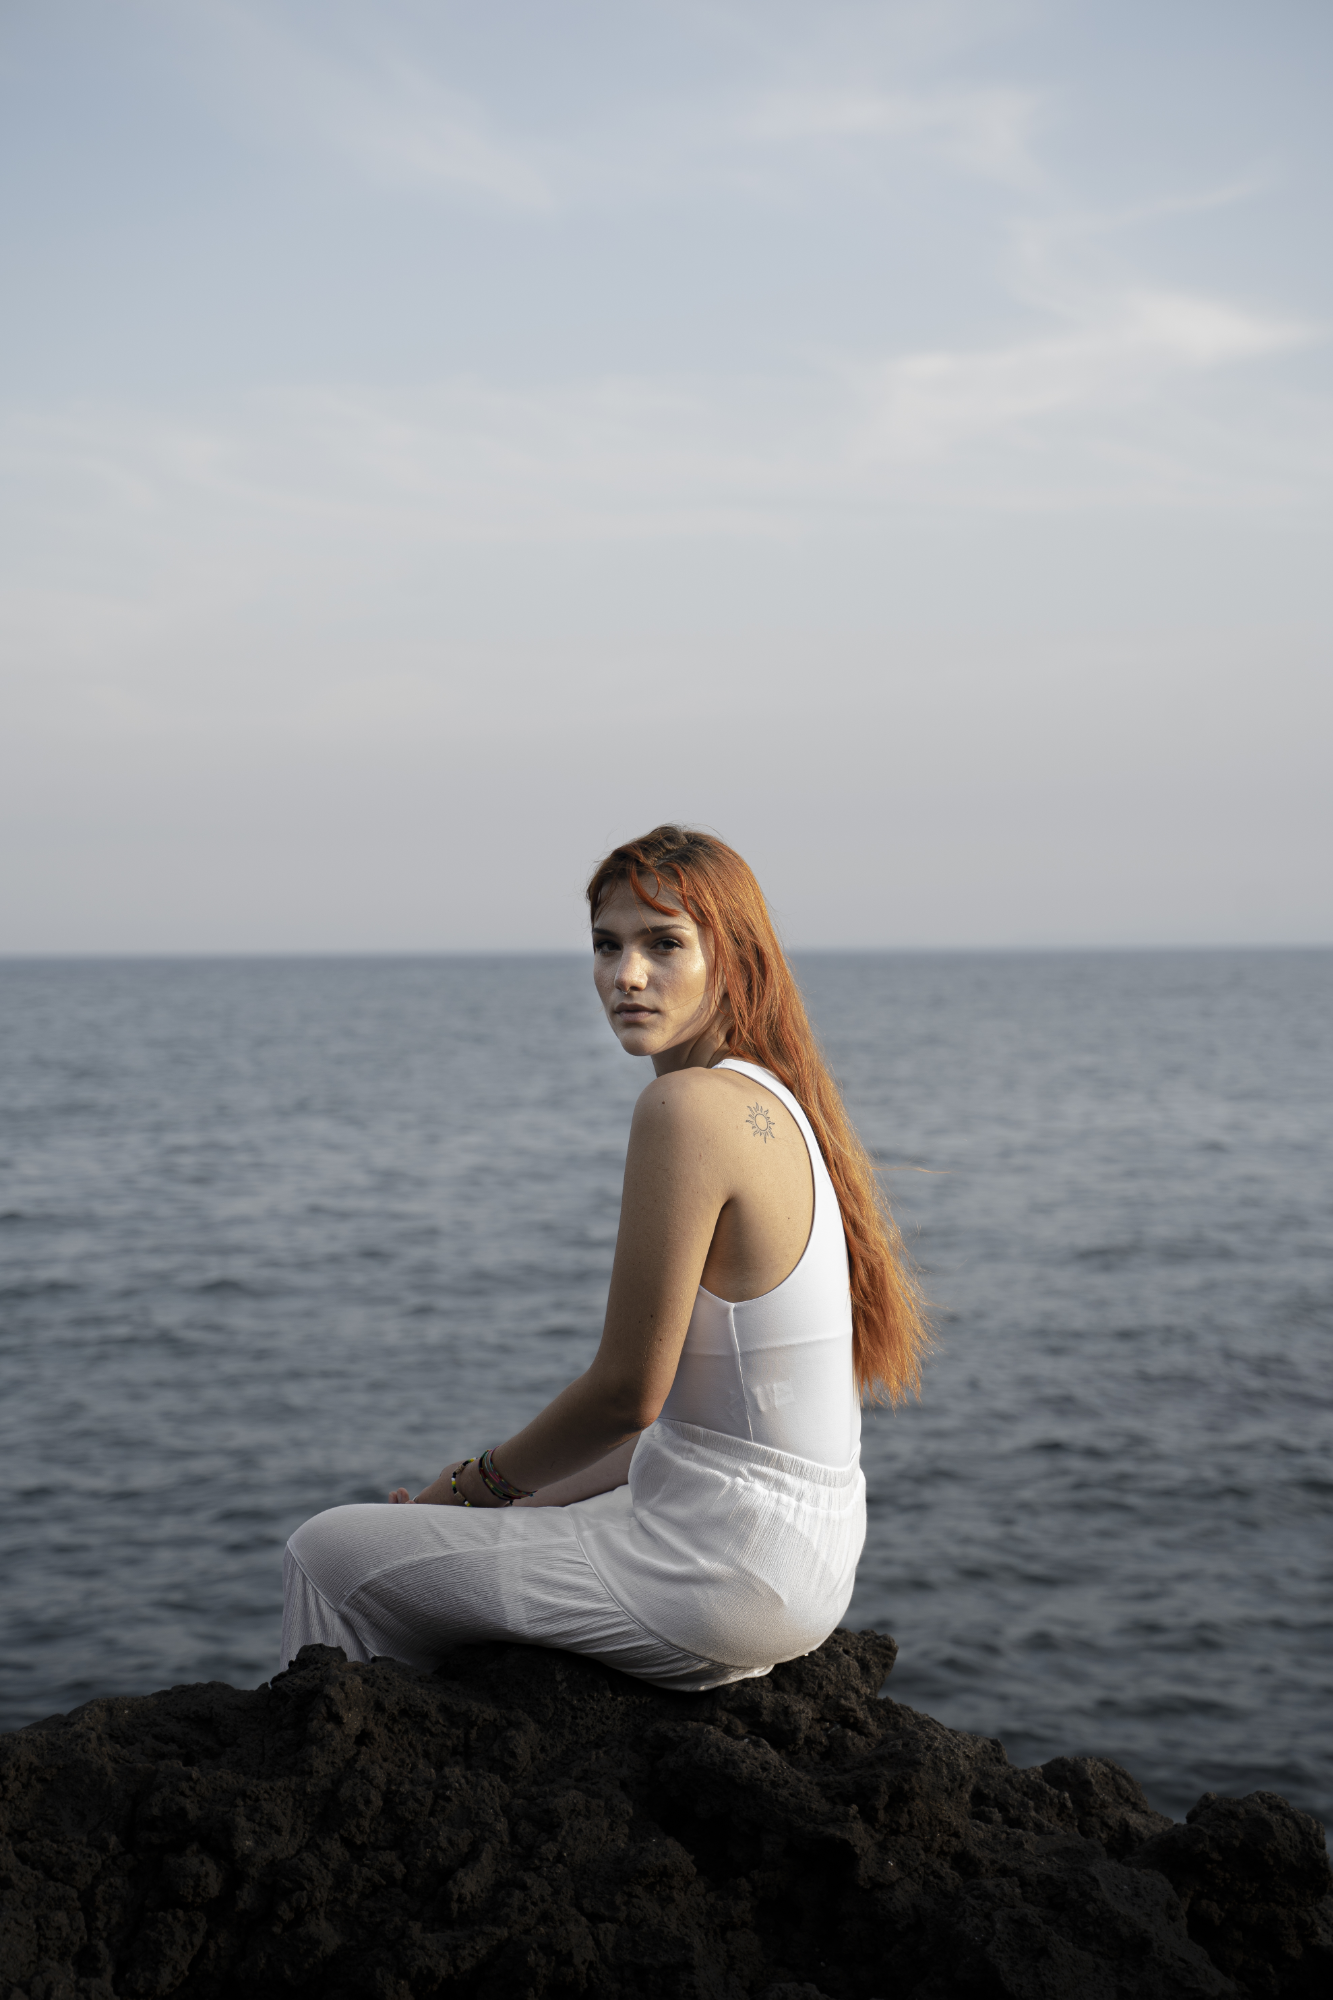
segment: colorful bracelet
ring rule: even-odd
[[[474,1505],[465,1496],[460,1493],[457,1482],[459,1474],[470,1464],[477,1461],[473,1458],[468,1458],[457,1468],[450,1478],[451,1492],[455,1499],[459,1500],[466,1508]]]
[[[516,1499],[531,1497],[536,1489],[522,1489],[506,1479],[499,1471],[494,1462],[492,1448],[486,1448],[477,1461],[480,1474],[488,1490],[494,1498],[506,1505],[512,1505]]]

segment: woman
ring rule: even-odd
[[[525,1427],[492,1449],[449,1466],[414,1501],[400,1488],[388,1504],[337,1507],[304,1524],[288,1543],[282,1664],[312,1640],[341,1646],[352,1660],[384,1655],[426,1666],[459,1641],[503,1638],[581,1652],[662,1686],[695,1691],[758,1675],[821,1644],[845,1613],[865,1532],[864,1481],[859,1467],[860,1393],[898,1398],[916,1386],[925,1330],[920,1302],[871,1169],[820,1056],[756,880],[740,856],[711,836],[667,825],[612,852],[589,882],[595,982],[611,1026],[627,1053],[652,1057],[654,1076],[634,1110],[605,1328],[593,1363]]]

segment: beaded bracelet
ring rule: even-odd
[[[462,1462],[450,1476],[451,1494],[467,1508],[474,1504],[459,1492],[457,1481],[460,1473],[477,1460],[471,1457]]]
[[[512,1505],[515,1499],[531,1497],[535,1489],[523,1489],[508,1481],[495,1465],[491,1448],[486,1448],[477,1462],[482,1479],[492,1496],[506,1505]]]

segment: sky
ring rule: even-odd
[[[1305,944],[1333,942],[1329,548],[1333,493],[1333,273],[1327,99],[1333,17],[1324,0],[902,0],[671,0],[0,0],[0,953],[536,950],[581,944],[583,881],[606,847],[669,817],[712,827],[750,859],[794,948],[1011,948]]]

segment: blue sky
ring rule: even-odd
[[[578,942],[580,881],[605,844],[671,815],[711,824],[752,858],[797,946],[1329,942],[1329,505],[1333,479],[1328,94],[1333,18],[1322,4],[651,5],[241,4],[9,0],[0,12],[2,677],[0,950],[525,949]]]

